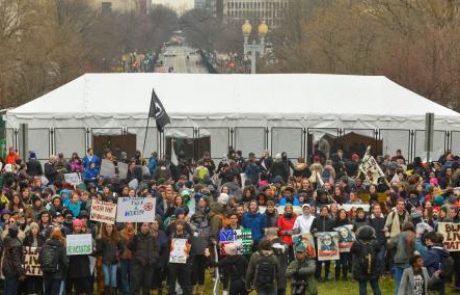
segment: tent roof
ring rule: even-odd
[[[289,117],[308,114],[386,116],[404,117],[411,116],[423,116],[428,112],[433,112],[437,116],[443,116],[460,118],[460,114],[425,98],[401,86],[382,76],[363,76],[316,74],[285,74],[233,75],[140,73],[123,73],[121,74],[86,74],[28,103],[9,111],[8,116],[28,118],[54,118],[62,116],[107,116],[126,115],[146,117],[149,107],[152,87],[155,89],[167,112],[172,118],[203,115],[241,115],[259,117],[266,115],[275,115]]]

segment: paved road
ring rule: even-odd
[[[166,72],[170,67],[174,68],[173,72],[178,73],[208,73],[207,69],[206,69],[201,62],[201,56],[198,54],[193,54],[195,51],[195,49],[185,46],[168,46],[160,57],[160,60],[163,60],[164,68]],[[189,59],[186,57],[189,56]]]

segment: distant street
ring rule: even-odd
[[[208,73],[206,67],[202,64],[201,57],[193,48],[186,46],[168,46],[165,50],[160,56],[160,61],[163,61],[163,68],[165,72],[167,72],[170,67],[174,73]]]

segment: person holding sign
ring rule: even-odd
[[[45,242],[45,238],[39,234],[39,225],[35,222],[30,223],[30,229],[27,233],[25,238],[23,242],[24,247],[37,249],[42,247]],[[42,280],[41,275],[28,275],[26,270],[26,278],[25,285],[26,283],[27,294],[39,294],[39,292],[42,288]],[[26,266],[31,264],[26,261]],[[34,265],[39,269],[40,265]],[[35,258],[31,258],[31,260]]]
[[[133,288],[134,294],[140,294],[142,289],[143,294],[150,294],[151,284],[155,264],[158,259],[158,252],[156,240],[151,232],[149,223],[145,222],[141,224],[139,233],[135,235],[129,247],[132,252],[132,272]]]
[[[43,289],[45,295],[52,294],[62,294],[64,287],[64,281],[69,265],[69,260],[66,254],[65,243],[65,239],[62,234],[62,232],[59,227],[54,227],[51,231],[50,238],[45,243],[41,249],[39,256],[39,260],[43,273]]]
[[[190,275],[191,277],[189,256],[191,248],[191,242],[189,233],[185,231],[184,222],[181,220],[177,220],[175,223],[175,230],[170,236],[170,261],[168,266],[169,270],[168,287],[168,294],[175,295],[176,293],[175,286],[176,288],[176,278],[183,292],[183,295],[192,295],[191,288]],[[184,261],[179,262],[178,263],[176,259],[172,260],[173,257],[183,257]],[[181,242],[185,240],[184,247],[177,247]]]

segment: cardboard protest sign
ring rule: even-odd
[[[116,178],[125,179],[127,178],[128,168],[128,164],[121,162],[115,162],[117,163],[116,167],[113,161],[104,159],[101,162],[100,175],[106,178]]]
[[[446,249],[450,252],[456,252],[460,251],[460,223],[440,222],[438,224],[438,232],[442,234],[444,238],[443,244],[444,244],[445,249]]]
[[[339,252],[350,252],[352,244],[355,239],[354,232],[353,234],[352,228],[353,230],[353,225],[345,225],[334,228],[334,229],[339,235],[338,245],[339,247]]]
[[[315,235],[317,238],[318,261],[322,261],[337,260],[340,258],[338,242],[339,238],[337,232],[322,232]]]
[[[252,233],[250,229],[239,229],[235,230],[226,228],[221,231],[219,237],[221,249],[221,254],[226,256],[225,249],[226,244],[237,244],[237,253],[240,255],[248,255],[252,254],[252,243],[253,245],[252,237]]]
[[[43,274],[40,264],[38,259],[39,257],[40,248],[36,247],[23,247],[24,259],[24,263],[23,268],[24,266],[26,276],[42,276]]]
[[[97,200],[93,200],[91,205],[90,214],[90,220],[98,222],[110,224],[114,224],[115,222],[116,216],[117,210],[116,212],[117,205],[109,202],[105,202]]]
[[[65,182],[75,186],[80,184],[82,183],[81,178],[79,174],[80,173],[66,173],[65,172],[64,177]]]
[[[303,243],[304,247],[305,247],[307,255],[312,258],[316,258],[315,243],[313,236],[309,233],[302,233],[304,234],[293,235],[292,238],[294,249],[301,243]]]
[[[151,197],[138,197],[136,198],[124,197],[118,199],[117,209],[117,213],[116,222],[154,222],[156,214],[156,209],[155,207],[156,203],[156,199]]]
[[[185,264],[189,255],[189,249],[190,245],[188,244],[187,239],[183,239],[173,238],[171,241],[171,247],[169,261],[171,263],[176,263]]]
[[[369,212],[370,210],[370,205],[368,204],[344,204],[339,207],[342,209],[343,209],[348,212],[351,211],[352,208],[362,208],[365,212]]]
[[[67,254],[68,256],[79,255],[87,255],[92,253],[93,249],[92,241],[92,237],[91,234],[77,234],[75,235],[67,235],[66,238],[66,248]]]

